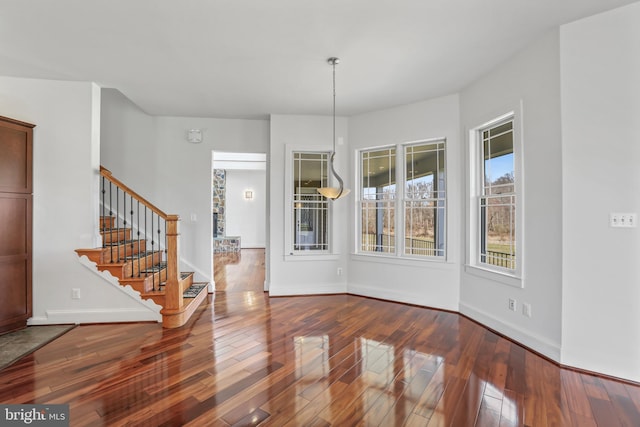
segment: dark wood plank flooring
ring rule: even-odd
[[[640,426],[640,387],[563,369],[463,317],[451,313],[348,295],[268,298],[262,290],[264,278],[264,251],[243,251],[236,263],[216,270],[217,294],[210,296],[185,327],[168,331],[152,323],[79,326],[0,373],[0,403],[66,403],[70,405],[71,426],[131,425],[158,426],[528,426]]]

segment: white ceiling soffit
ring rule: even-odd
[[[234,118],[266,118],[270,114],[331,114],[331,68],[325,60],[333,55],[342,59],[336,70],[337,114],[347,116],[455,93],[543,34],[564,23],[630,3],[631,0],[337,0],[308,1],[292,0],[132,0],[32,0],[26,1],[0,0],[0,75],[78,81],[92,81],[104,87],[116,88],[151,115]]]
[[[213,154],[213,169],[238,170],[266,170],[266,154],[262,153],[243,153],[221,152],[215,151]]]

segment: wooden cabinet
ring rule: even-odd
[[[25,327],[27,319],[32,316],[32,163],[33,125],[0,116],[0,333]]]

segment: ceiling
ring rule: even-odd
[[[179,0],[0,0],[0,75],[93,82],[103,87],[118,89],[150,115],[233,118],[263,118],[271,114],[331,114],[331,67],[325,60],[332,55],[342,59],[336,70],[337,114],[346,116],[405,104],[456,92],[555,26],[635,1],[629,0]]]

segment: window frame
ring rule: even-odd
[[[375,257],[398,261],[402,260],[409,261],[447,263],[449,256],[448,252],[449,244],[448,219],[448,172],[447,137],[435,137],[411,141],[363,148],[356,150],[355,155],[356,168],[355,180],[357,184],[355,202],[355,213],[356,233],[354,237],[354,255],[366,257]],[[406,148],[425,144],[443,144],[444,164],[444,174],[445,187],[443,224],[444,235],[443,239],[444,245],[443,256],[430,255],[406,254],[405,236],[406,230],[406,203],[413,201],[405,198],[406,176]],[[362,251],[362,245],[363,227],[362,218],[364,202],[362,191],[363,172],[362,167],[362,153],[367,152],[385,150],[395,148],[395,176],[396,190],[392,200],[395,219],[394,225],[395,233],[395,250],[391,252]]]
[[[332,203],[327,202],[327,249],[315,250],[295,250],[294,223],[295,218],[294,211],[295,196],[294,177],[294,165],[296,153],[309,154],[323,154],[327,155],[327,160],[324,171],[326,183],[330,181],[329,158],[332,150],[327,150],[326,146],[299,146],[287,144],[285,148],[284,216],[284,261],[320,260],[333,259],[337,259],[338,257],[334,250],[335,246],[334,241],[335,241],[333,221],[334,216]]]
[[[524,287],[524,211],[524,183],[522,121],[522,105],[496,116],[469,130],[469,181],[467,235],[467,261],[465,267],[466,272],[512,286],[520,288]],[[483,141],[482,132],[506,123],[512,121],[514,181],[514,191],[508,195],[515,197],[515,269],[511,269],[494,265],[481,261],[481,248],[482,219],[480,204],[484,195],[484,174]]]
[[[358,150],[357,155],[358,170],[357,189],[357,212],[356,216],[358,223],[358,228],[359,232],[356,236],[356,253],[363,255],[386,256],[390,256],[395,257],[398,249],[397,244],[394,244],[394,252],[387,252],[362,251],[362,237],[363,233],[362,216],[364,203],[370,203],[373,199],[365,199],[362,193],[362,153],[369,152],[390,150],[394,149],[395,162],[394,165],[397,176],[398,170],[398,159],[401,154],[398,149],[398,145],[387,145]],[[393,227],[396,232],[398,225],[398,200],[401,190],[398,185],[396,177],[396,187],[391,198],[387,199],[381,199],[391,204],[394,217]]]
[[[448,237],[447,224],[447,195],[448,189],[446,139],[442,138],[402,144],[402,163],[403,169],[407,164],[407,148],[412,147],[429,144],[435,146],[435,151],[439,150],[438,145],[443,144],[442,152],[444,168],[443,179],[444,177],[444,189],[440,189],[439,185],[440,176],[436,174],[433,178],[433,182],[437,182],[435,193],[444,193],[443,197],[438,196],[425,199],[413,198],[409,198],[406,193],[407,181],[407,171],[403,170],[402,190],[400,202],[402,205],[402,213],[401,217],[403,230],[403,237],[401,240],[401,248],[403,256],[407,258],[447,260]],[[443,236],[434,237],[434,253],[441,251],[443,255],[429,255],[407,254],[407,247],[406,242],[407,238],[406,231],[407,203],[417,203],[423,201],[432,201],[436,202],[436,212],[439,207],[440,201],[444,211],[442,229]],[[439,250],[436,243],[443,242],[444,248]],[[433,227],[440,228],[439,224]]]

